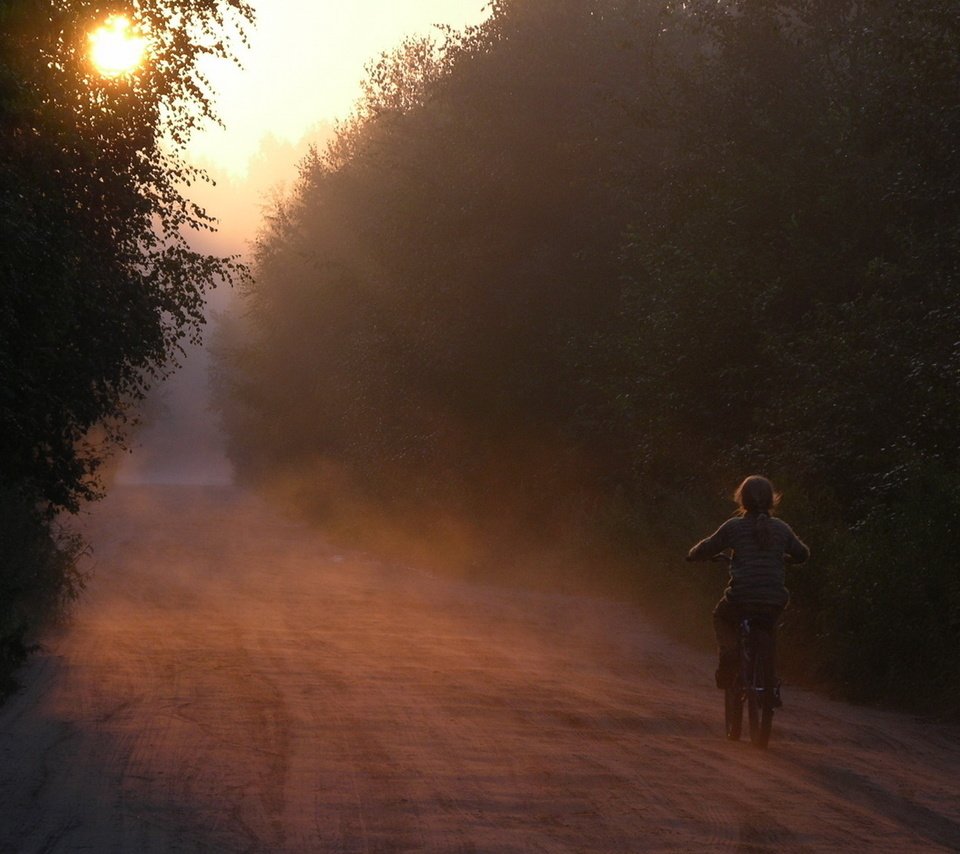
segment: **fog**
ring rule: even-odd
[[[200,345],[188,344],[175,356],[178,366],[170,377],[153,387],[140,409],[138,425],[128,440],[128,450],[116,454],[108,463],[109,481],[117,485],[152,484],[224,485],[233,482],[233,469],[226,455],[224,438],[217,415],[211,406],[211,357],[208,345],[215,336],[220,317],[235,309],[238,294],[227,284],[207,294],[206,322]],[[237,174],[217,162],[200,161],[196,164],[207,172],[212,182],[196,185],[188,190],[192,198],[217,220],[217,232],[189,234],[190,243],[195,249],[212,254],[238,256],[249,262],[258,230],[275,205],[291,187],[297,176],[298,165],[311,146],[322,147],[334,129],[330,123],[318,123],[297,141],[288,141],[266,133],[243,174]]]

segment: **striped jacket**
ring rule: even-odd
[[[790,598],[784,583],[785,571],[784,555],[788,555],[798,564],[808,559],[810,550],[796,535],[787,523],[777,518],[769,518],[770,542],[768,549],[761,548],[754,533],[756,514],[749,513],[744,516],[729,519],[712,535],[696,544],[689,552],[688,558],[692,560],[705,560],[728,548],[733,552],[729,583],[723,597],[737,605],[759,604],[785,606]]]

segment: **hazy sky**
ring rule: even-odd
[[[296,142],[312,125],[346,116],[357,98],[364,65],[384,51],[395,47],[405,35],[430,33],[433,24],[448,24],[459,28],[486,18],[485,0],[277,0],[254,0],[258,18],[249,50],[241,50],[242,70],[222,62],[205,69],[218,91],[217,104],[227,129],[213,128],[197,136],[190,148],[191,155],[240,176],[246,171],[248,161],[268,133],[282,141]]]
[[[190,238],[195,248],[217,254],[247,253],[273,196],[289,188],[308,142],[320,142],[335,119],[347,117],[359,93],[365,64],[398,45],[405,36],[430,33],[434,24],[447,24],[458,28],[484,20],[486,0],[253,0],[259,21],[250,34],[250,49],[240,51],[243,69],[222,62],[204,68],[217,92],[216,103],[226,128],[211,128],[197,135],[187,153],[217,179],[216,185],[194,184],[187,194],[219,219],[217,234],[195,233]],[[118,457],[117,479],[130,482],[219,482],[230,479],[230,471],[207,405],[207,353],[191,348],[182,370],[152,393],[149,425],[134,442],[138,452]],[[224,286],[207,295],[214,316],[231,303],[234,293]]]

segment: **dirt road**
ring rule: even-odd
[[[960,851],[960,739],[956,729],[843,705],[788,689],[769,753],[723,741],[710,659],[658,636],[631,607],[592,599],[519,592],[443,579],[334,550],[319,536],[235,489],[155,488],[117,489],[87,522],[96,549],[96,577],[72,625],[22,674],[28,687],[0,710],[0,852],[51,852],[696,851]]]

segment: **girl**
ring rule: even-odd
[[[696,544],[688,553],[687,560],[708,560],[724,550],[733,552],[729,583],[713,613],[715,630],[719,649],[719,665],[715,679],[719,688],[728,688],[736,674],[739,659],[737,626],[741,619],[748,615],[768,620],[772,630],[789,599],[789,593],[784,585],[786,555],[796,564],[808,560],[810,550],[795,534],[787,523],[771,516],[781,497],[767,478],[754,475],[746,478],[737,489],[733,497],[738,506],[737,515],[728,520],[712,535]]]

